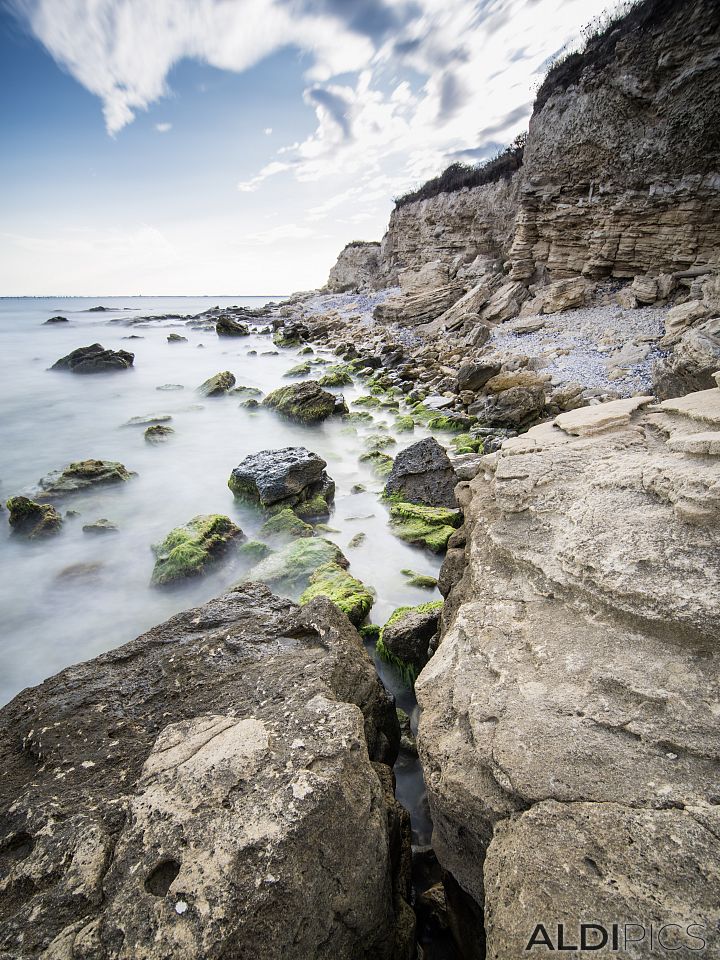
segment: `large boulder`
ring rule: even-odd
[[[407,447],[396,456],[385,487],[387,497],[400,498],[404,501],[435,507],[456,507],[457,503],[454,490],[457,480],[452,464],[445,450],[432,436]]]
[[[245,538],[241,530],[228,517],[220,515],[198,515],[184,526],[176,528],[160,543],[152,547],[156,560],[152,575],[152,583],[159,586],[173,583],[202,575],[225,554],[231,542],[239,542]]]
[[[683,332],[671,353],[656,364],[653,370],[653,389],[657,396],[664,399],[682,396],[688,393],[708,389],[714,386],[713,374],[720,368],[720,319],[713,319]]]
[[[30,539],[37,539],[58,533],[62,526],[62,518],[58,511],[51,505],[38,503],[24,496],[19,496],[8,499],[6,503],[9,513],[9,521],[14,533]]]
[[[310,380],[302,383],[294,384],[277,389],[266,396],[263,401],[263,405],[276,410],[288,419],[302,423],[309,424],[321,421],[338,411],[337,397],[325,390],[315,381]]]
[[[54,499],[60,496],[82,492],[98,486],[116,485],[124,483],[137,475],[126,468],[122,463],[95,459],[72,462],[61,470],[55,471],[40,479],[36,496],[40,499]]]
[[[326,461],[303,447],[287,447],[273,450],[266,450],[247,456],[232,472],[228,484],[236,497],[256,503],[263,508],[278,506],[294,506],[321,496],[327,504],[334,497],[334,483],[325,471]]]
[[[720,438],[720,390],[713,389],[651,407],[643,397],[573,410],[506,442],[472,481],[466,510],[467,566],[445,602],[443,639],[415,685],[421,710],[418,741],[434,824],[434,845],[441,864],[488,918],[489,956],[502,960],[523,955],[536,923],[548,923],[557,946],[556,923],[566,923],[568,944],[582,922],[707,923],[718,951],[716,920],[720,886],[717,813],[719,736],[715,705],[720,673],[716,628],[720,609],[720,461],[711,437]],[[649,956],[638,947],[629,957]]]
[[[86,347],[78,348],[54,363],[51,369],[56,370],[67,370],[79,374],[91,374],[129,369],[133,364],[135,355],[124,350],[115,351],[104,348],[99,342]]]
[[[81,957],[207,960],[242,956],[265,960],[393,960],[410,956],[413,917],[402,897],[408,895],[407,854],[386,766],[397,754],[399,732],[393,702],[382,686],[355,630],[333,604],[317,599],[302,609],[255,583],[180,614],[123,647],[65,671],[36,688],[24,691],[0,712],[2,859],[0,953],[21,958]]]
[[[477,417],[482,426],[491,427],[514,428],[523,427],[541,417],[545,407],[546,400],[543,388],[539,386],[524,387],[520,386],[513,386],[499,393],[483,397],[468,407],[468,412]]]
[[[466,361],[459,367],[457,377],[459,391],[476,391],[481,389],[486,383],[500,372],[502,364],[489,361]]]

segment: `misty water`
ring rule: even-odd
[[[377,431],[377,425],[348,426],[338,417],[308,428],[288,422],[269,411],[242,409],[238,395],[203,399],[195,388],[220,370],[231,370],[238,383],[267,391],[291,382],[282,375],[302,359],[296,349],[277,349],[267,333],[234,339],[218,338],[213,330],[196,330],[171,320],[126,325],[134,317],[174,313],[191,316],[216,305],[262,306],[264,298],[206,298],[0,299],[0,344],[5,370],[0,385],[0,498],[31,492],[41,477],[72,462],[92,458],[119,461],[138,475],[126,483],[54,500],[60,512],[75,510],[80,515],[65,519],[61,534],[35,543],[11,534],[5,510],[0,516],[0,701],[4,703],[24,687],[38,683],[64,667],[120,645],[172,615],[223,593],[247,571],[246,562],[230,554],[205,577],[187,581],[173,590],[149,585],[154,562],[151,545],[198,514],[228,514],[251,539],[264,520],[258,512],[236,502],[226,484],[231,471],[248,453],[300,444],[322,456],[337,487],[334,508],[328,523],[336,532],[321,534],[337,543],[350,561],[350,572],[377,591],[370,621],[382,625],[396,607],[440,598],[437,592],[408,586],[402,568],[437,576],[440,559],[400,541],[389,532],[387,507],[378,499],[383,486],[369,466],[358,462],[364,436]],[[94,342],[135,353],[133,369],[84,377],[47,369],[61,356]],[[421,802],[422,778],[417,763],[401,759],[398,766],[398,797],[412,811],[415,842],[428,842],[428,822]],[[125,425],[131,417],[168,414],[175,433],[164,444],[152,445],[144,440],[144,428]],[[400,706],[412,712],[415,700],[392,669],[379,661],[378,670]],[[92,536],[81,528],[102,517],[118,524],[119,532]],[[68,568],[81,564],[99,565],[88,578],[67,576]],[[391,455],[426,434],[399,434]],[[365,392],[361,381],[341,390],[348,402]],[[166,336],[175,330],[188,338],[188,343],[169,344]],[[348,542],[360,531],[368,535],[360,547],[348,548]],[[44,325],[55,314],[68,317],[68,324]],[[165,384],[180,384],[184,389],[167,392],[156,389]],[[376,421],[392,426],[393,416],[376,414]],[[98,304],[113,308],[108,313],[87,312]],[[367,492],[351,493],[354,484],[365,484]],[[316,353],[336,361],[330,352]]]

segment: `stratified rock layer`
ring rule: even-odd
[[[412,929],[392,864],[400,865],[401,834],[390,835],[399,814],[370,760],[392,761],[400,738],[395,713],[356,632],[331,603],[316,599],[303,610],[254,583],[175,617],[136,640],[91,662],[70,668],[36,688],[25,691],[0,712],[1,812],[0,952],[5,957],[198,958],[380,958],[407,957]]]
[[[720,729],[717,722],[720,681],[717,628],[720,605],[720,458],[720,388],[650,407],[643,397],[574,410],[505,443],[500,453],[485,457],[466,508],[467,568],[445,604],[443,641],[416,683],[421,712],[419,743],[435,826],[434,843],[441,864],[486,912],[489,957],[510,960],[522,955],[536,922],[579,924],[587,920],[706,924],[714,937],[711,955],[718,951],[718,803],[720,799]]]

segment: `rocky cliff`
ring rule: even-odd
[[[356,292],[373,290],[382,284],[380,266],[380,244],[376,242],[353,241],[344,247],[330,272],[327,283],[327,291],[332,292]]]

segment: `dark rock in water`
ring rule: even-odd
[[[396,828],[400,812],[392,796],[390,768],[400,741],[393,701],[382,686],[355,630],[333,604],[318,598],[303,608],[277,597],[261,584],[248,584],[202,606],[181,613],[125,646],[67,670],[20,695],[0,712],[0,813],[3,823],[3,884],[11,894],[3,920],[3,945],[8,956],[39,957],[66,947],[77,956],[206,959],[223,955],[264,960],[348,957],[388,960],[402,956],[393,948],[412,913],[399,894],[408,884],[409,830]]]
[[[308,424],[321,421],[337,412],[342,412],[346,409],[343,399],[321,388],[317,382],[312,380],[283,387],[267,395],[263,401],[263,405],[275,409],[289,419]]]
[[[167,440],[175,431],[170,427],[160,424],[156,424],[148,427],[144,432],[144,439],[150,443],[161,443]]]
[[[7,499],[6,505],[9,511],[9,522],[15,533],[22,535],[29,539],[36,539],[55,534],[59,532],[62,526],[62,517],[54,507],[48,504],[40,504],[22,496]]]
[[[65,317],[61,316],[56,316],[50,318],[44,322],[44,325],[66,323],[70,322]]]
[[[400,496],[403,501],[437,507],[449,507],[454,508],[457,504],[454,489],[458,481],[450,459],[444,449],[434,438],[430,437],[409,446],[395,457],[392,470],[385,485],[385,493],[389,496]]]
[[[105,518],[101,518],[91,523],[83,525],[82,529],[85,534],[102,535],[110,533],[114,533],[119,531],[119,527],[114,523]]]
[[[168,343],[177,343],[188,342],[188,339],[185,337],[176,333],[170,333],[167,338]]]
[[[293,506],[321,494],[326,502],[334,497],[334,484],[325,471],[326,463],[322,458],[303,447],[287,447],[282,449],[261,451],[245,458],[232,472],[228,484],[236,497],[258,503],[261,507],[266,508],[279,504]]]
[[[163,585],[203,574],[210,565],[218,561],[226,551],[229,544],[236,539],[240,542],[245,539],[243,532],[228,517],[220,515],[202,515],[194,517],[186,526],[174,529],[163,541],[152,548],[157,558],[152,576],[152,584]]]
[[[96,306],[92,308],[89,308],[87,312],[109,312],[109,308],[108,308],[104,306]]]
[[[101,578],[103,568],[103,564],[99,562],[92,562],[88,563],[81,563],[69,565],[61,570],[54,579],[60,583],[72,582],[85,583],[94,582]]]
[[[51,369],[68,370],[74,373],[83,374],[91,374],[129,369],[134,361],[134,354],[123,350],[113,351],[105,348],[100,344],[96,343],[86,347],[78,348],[52,365]]]
[[[249,329],[246,325],[235,320],[231,317],[227,315],[223,315],[218,318],[216,326],[216,332],[218,336],[227,337],[243,337],[249,335]]]
[[[132,334],[134,335],[130,335],[122,337],[121,339],[126,340],[135,340],[144,339],[144,337],[140,335],[138,335]]]
[[[119,462],[90,459],[71,463],[62,470],[52,472],[39,481],[38,499],[51,499],[62,495],[76,493],[97,485],[116,484],[126,482],[136,475]]]
[[[481,389],[486,383],[500,372],[502,366],[498,363],[494,363],[469,361],[462,364],[459,368],[457,378],[459,391],[476,391]]]
[[[438,630],[443,600],[429,602],[416,607],[403,607],[396,609],[382,630],[378,643],[384,645],[385,651],[403,662],[413,666],[418,673],[428,661],[428,646]]]
[[[228,393],[235,385],[236,381],[234,376],[230,371],[225,371],[217,374],[206,381],[197,388],[197,392],[208,397],[220,396]]]

